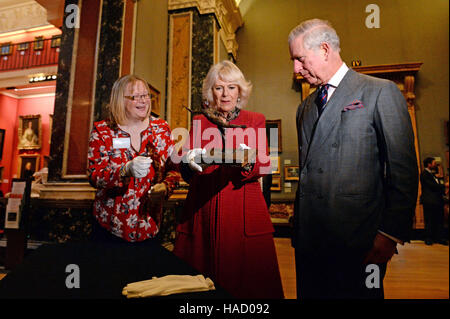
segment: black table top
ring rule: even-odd
[[[122,289],[129,283],[169,275],[198,275],[199,272],[156,242],[147,245],[139,246],[88,242],[83,243],[47,244],[41,246],[27,256],[24,261],[4,277],[0,282],[0,298],[65,299],[127,299],[122,294]],[[154,297],[149,299],[227,299],[232,297],[219,286],[215,285],[216,290],[204,292],[171,295],[163,297]],[[67,288],[66,283],[67,276],[74,275],[73,270],[66,273],[66,267],[71,264],[77,265],[79,270],[79,288]]]

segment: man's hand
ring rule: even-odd
[[[378,232],[374,240],[373,246],[366,256],[363,263],[366,264],[376,264],[385,263],[389,261],[396,252],[396,247],[397,243],[385,236],[379,233]]]
[[[166,196],[167,192],[167,188],[165,183],[158,183],[151,187],[150,191],[148,193],[149,197],[151,201],[158,201],[162,199]]]

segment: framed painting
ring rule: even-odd
[[[12,53],[11,46],[12,48],[12,46],[11,42],[7,42],[9,43],[5,43],[1,44],[0,49],[0,55],[8,55]]]
[[[285,180],[299,180],[299,166],[289,165],[285,165],[284,168]]]
[[[56,36],[52,36],[51,41],[51,48],[59,48],[61,44],[61,35],[54,35]]]
[[[39,37],[35,37],[34,46],[33,44],[33,48],[36,52],[38,50],[42,50],[44,47],[44,37],[42,36],[37,36]]]
[[[19,122],[18,133],[19,139],[18,148],[19,150],[24,149],[41,149],[41,137],[42,133],[41,124],[41,115],[26,115],[24,116],[19,116]]]
[[[17,51],[23,51],[28,49],[29,47],[29,42],[23,42],[18,44],[17,45]]]
[[[38,154],[34,155],[30,155],[26,154],[27,155],[23,155],[19,156],[19,161],[18,166],[17,175],[20,179],[24,179],[28,177],[33,175],[35,172],[39,170],[39,156]]]
[[[272,191],[281,191],[281,176],[277,175],[273,175],[272,178],[272,183],[270,189]]]
[[[278,156],[270,156],[271,174],[280,174],[280,157]]]
[[[156,117],[160,117],[161,115],[160,95],[160,94],[159,90],[158,90],[151,85],[149,84],[148,83],[150,90],[151,108],[151,114]]]
[[[51,144],[52,129],[53,123],[53,114],[49,114],[49,144]]]
[[[269,151],[271,154],[276,153],[281,153],[282,151],[282,132],[281,119],[277,119],[279,120],[266,120],[266,133],[269,146]]]

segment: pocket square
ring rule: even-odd
[[[354,100],[352,103],[344,107],[343,112],[344,112],[361,108],[364,108],[364,106],[360,100]]]

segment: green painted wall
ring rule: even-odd
[[[361,60],[363,65],[388,64],[411,62],[424,62],[416,78],[416,114],[421,160],[427,156],[439,156],[446,168],[445,152],[449,147],[445,144],[444,129],[444,121],[449,120],[449,0],[380,0],[372,1],[330,0],[242,0],[240,7],[245,24],[237,31],[237,39],[239,46],[237,64],[254,86],[248,109],[261,112],[269,119],[282,119],[282,129],[283,143],[282,163],[286,159],[298,164],[295,112],[300,101],[300,93],[295,91],[292,87],[293,64],[290,60],[287,41],[288,33],[302,21],[316,17],[328,20],[333,24],[341,39],[341,57],[350,66],[352,60]],[[366,6],[372,3],[378,4],[380,11],[380,29],[367,29],[365,22],[367,15]],[[273,197],[288,197],[292,195],[280,193]]]
[[[136,1],[137,7],[135,46],[134,73],[144,78],[161,93],[161,117],[164,118],[166,87],[167,46],[168,28],[168,1],[145,1]]]

